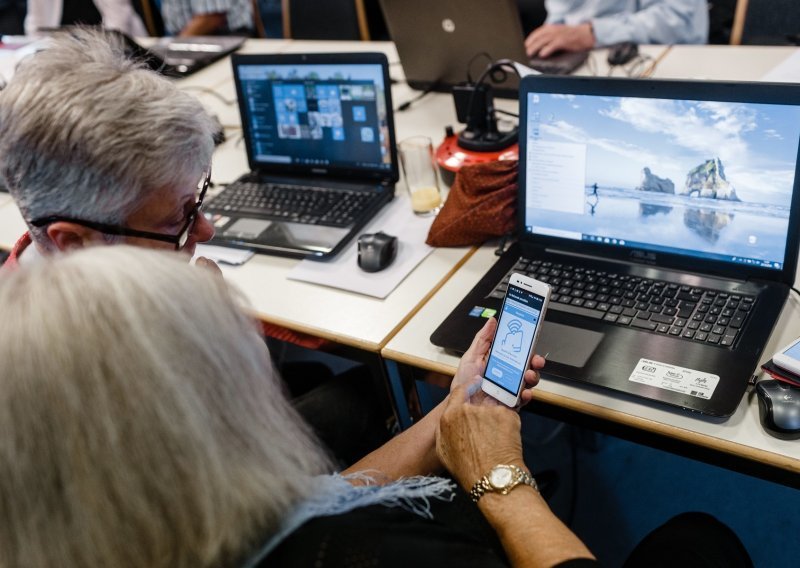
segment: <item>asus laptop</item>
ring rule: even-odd
[[[232,55],[232,63],[250,172],[226,188],[208,204],[206,211],[216,228],[214,243],[244,247],[263,253],[322,259],[335,255],[394,195],[395,183],[399,178],[387,58],[381,53],[346,53],[334,54]]]
[[[797,264],[799,231],[798,144],[800,137],[800,85],[553,77],[526,77],[521,85],[518,244],[506,252],[432,335],[431,342],[452,351],[463,352],[486,318],[499,309],[510,272],[524,272],[552,285],[552,297],[537,351],[547,355],[546,374],[587,383],[716,417],[730,416],[739,404],[793,283]]]
[[[524,36],[517,3],[512,0],[380,0],[390,34],[397,48],[407,82],[413,89],[447,91],[455,84],[477,79],[492,60],[507,58],[529,66],[544,73],[555,74],[568,74],[584,63],[589,52],[563,53],[544,59],[529,59],[524,50]],[[516,98],[519,81],[515,75],[498,84],[498,95]]]

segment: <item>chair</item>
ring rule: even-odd
[[[316,0],[282,0],[283,31],[285,38],[317,40],[355,40],[370,41],[370,36],[365,5],[365,0],[327,0],[323,2]]]
[[[165,35],[165,30],[163,21],[160,10],[153,0],[133,0],[132,4],[134,9],[142,20],[148,33],[152,37],[161,37]]]
[[[747,44],[754,45],[800,45],[800,2],[796,0],[738,0],[734,20],[730,43],[734,45]]]

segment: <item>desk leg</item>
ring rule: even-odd
[[[408,401],[406,397],[403,383],[398,364],[392,361],[383,359],[388,376],[390,388],[394,399],[395,407],[400,428],[404,430],[411,426],[412,422],[409,410]]]

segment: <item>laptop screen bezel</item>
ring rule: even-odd
[[[519,154],[520,158],[517,227],[521,244],[542,248],[552,248],[578,254],[585,254],[605,259],[636,263],[742,280],[758,279],[793,284],[797,267],[800,221],[800,176],[796,167],[789,217],[787,244],[781,269],[777,270],[662,252],[645,249],[634,249],[594,242],[528,233],[525,229],[526,170],[524,166],[527,154],[528,93],[543,93],[731,102],[800,106],[800,86],[786,83],[771,83],[642,79],[575,77],[529,76],[520,83],[520,127]],[[796,162],[800,163],[800,148]],[[702,270],[697,269],[702,262]]]
[[[290,54],[232,54],[231,59],[244,138],[250,170],[269,174],[292,175],[334,176],[342,178],[397,182],[399,178],[399,169],[396,146],[396,138],[388,63],[386,55],[378,52],[364,52],[362,53],[312,53]],[[258,163],[253,158],[254,153],[251,143],[251,131],[247,117],[241,103],[244,99],[242,87],[238,71],[238,66],[265,65],[357,65],[364,64],[381,66],[383,78],[387,112],[386,122],[389,139],[390,170],[371,170],[337,166],[312,166],[301,164]]]

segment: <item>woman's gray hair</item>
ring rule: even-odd
[[[312,476],[331,470],[329,460],[308,428],[287,401],[255,324],[239,310],[240,300],[218,276],[186,264],[178,255],[121,245],[113,247],[93,247],[68,255],[58,255],[0,278],[0,500],[0,563],[4,568],[29,566],[202,567],[234,565],[272,534],[291,506],[314,490]]]
[[[209,165],[213,148],[213,122],[198,101],[164,78],[125,57],[123,50],[100,32],[80,28],[52,37],[49,47],[22,61],[8,85],[0,94],[0,173],[26,220],[56,215],[107,223],[123,223],[147,194],[175,185],[190,175],[200,176]],[[49,247],[44,230],[31,227],[32,236],[41,246]]]

